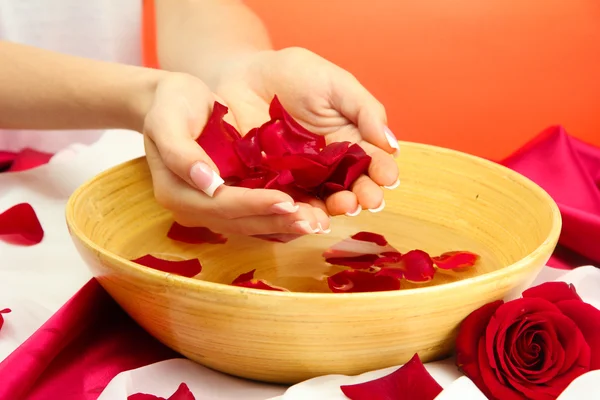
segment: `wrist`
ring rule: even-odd
[[[155,69],[137,67],[132,72],[131,87],[127,89],[124,122],[125,128],[137,131],[141,133],[143,132],[144,121],[154,102],[156,91],[160,81],[169,74],[169,72]]]

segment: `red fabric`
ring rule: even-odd
[[[558,204],[563,220],[563,227],[560,239],[561,245],[598,264],[600,263],[600,149],[568,135],[562,127],[550,127],[501,163],[528,177],[547,191]],[[565,257],[554,257],[551,263],[560,266],[566,262]]]
[[[61,400],[88,400],[97,399],[110,380],[121,371],[132,369],[170,358],[179,357],[176,353],[155,340],[126,315],[93,278],[36,332],[0,364],[0,374],[2,381],[0,388],[0,399],[45,400],[55,398],[58,393]]]
[[[41,400],[55,397],[59,393],[62,400],[95,400],[113,377],[123,371],[178,356],[141,329],[113,302],[96,281],[92,280],[86,285],[28,340],[0,364],[0,374],[2,381],[0,388],[0,400],[11,399]],[[600,247],[595,243],[600,235],[600,150],[568,136],[562,128],[553,126],[502,163],[529,177],[545,189],[558,203],[564,219],[564,225],[561,243],[550,264],[559,267],[573,267],[591,263],[586,257],[600,263]]]

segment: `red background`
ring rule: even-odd
[[[400,139],[436,144],[495,159],[504,157],[550,125],[561,124],[573,135],[600,146],[600,0],[270,0],[246,0],[266,23],[276,47],[304,46],[354,73],[386,106],[391,128]]]

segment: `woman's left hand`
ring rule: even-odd
[[[359,144],[372,159],[367,175],[359,177],[349,191],[338,192],[326,199],[324,204],[312,204],[326,209],[329,215],[354,214],[363,209],[378,211],[385,207],[382,187],[395,188],[398,184],[399,170],[392,155],[396,156],[399,150],[397,139],[388,128],[385,108],[350,73],[309,51],[301,48],[289,48],[277,51],[262,51],[232,62],[224,71],[215,91],[230,109],[239,130],[243,134],[269,120],[268,109],[272,99],[276,94],[283,106],[297,121],[310,131],[324,136],[327,143],[345,141]]]

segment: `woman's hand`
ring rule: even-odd
[[[397,139],[387,127],[385,108],[348,72],[307,50],[299,48],[291,48],[278,51],[261,51],[232,62],[224,69],[216,88],[217,95],[225,101],[235,119],[234,123],[242,134],[268,121],[268,106],[274,95],[278,97],[285,109],[306,128],[325,137],[327,142],[348,141],[359,144],[373,159],[367,175],[360,176],[349,191],[338,192],[326,199],[325,204],[311,203],[325,210],[331,215],[347,214],[354,215],[364,208],[376,212],[384,207],[382,187],[397,188],[399,171],[391,155],[396,155],[399,149]]]
[[[186,74],[164,73],[156,86],[151,105],[144,119],[144,141],[148,164],[151,171],[155,196],[160,204],[173,212],[175,220],[184,226],[204,226],[221,233],[234,233],[248,235],[285,233],[298,234],[318,233],[328,230],[330,218],[320,209],[301,204],[296,204],[290,196],[280,191],[261,189],[250,189],[225,186],[217,173],[217,167],[195,141],[204,127],[211,113],[215,97],[201,80]]]

